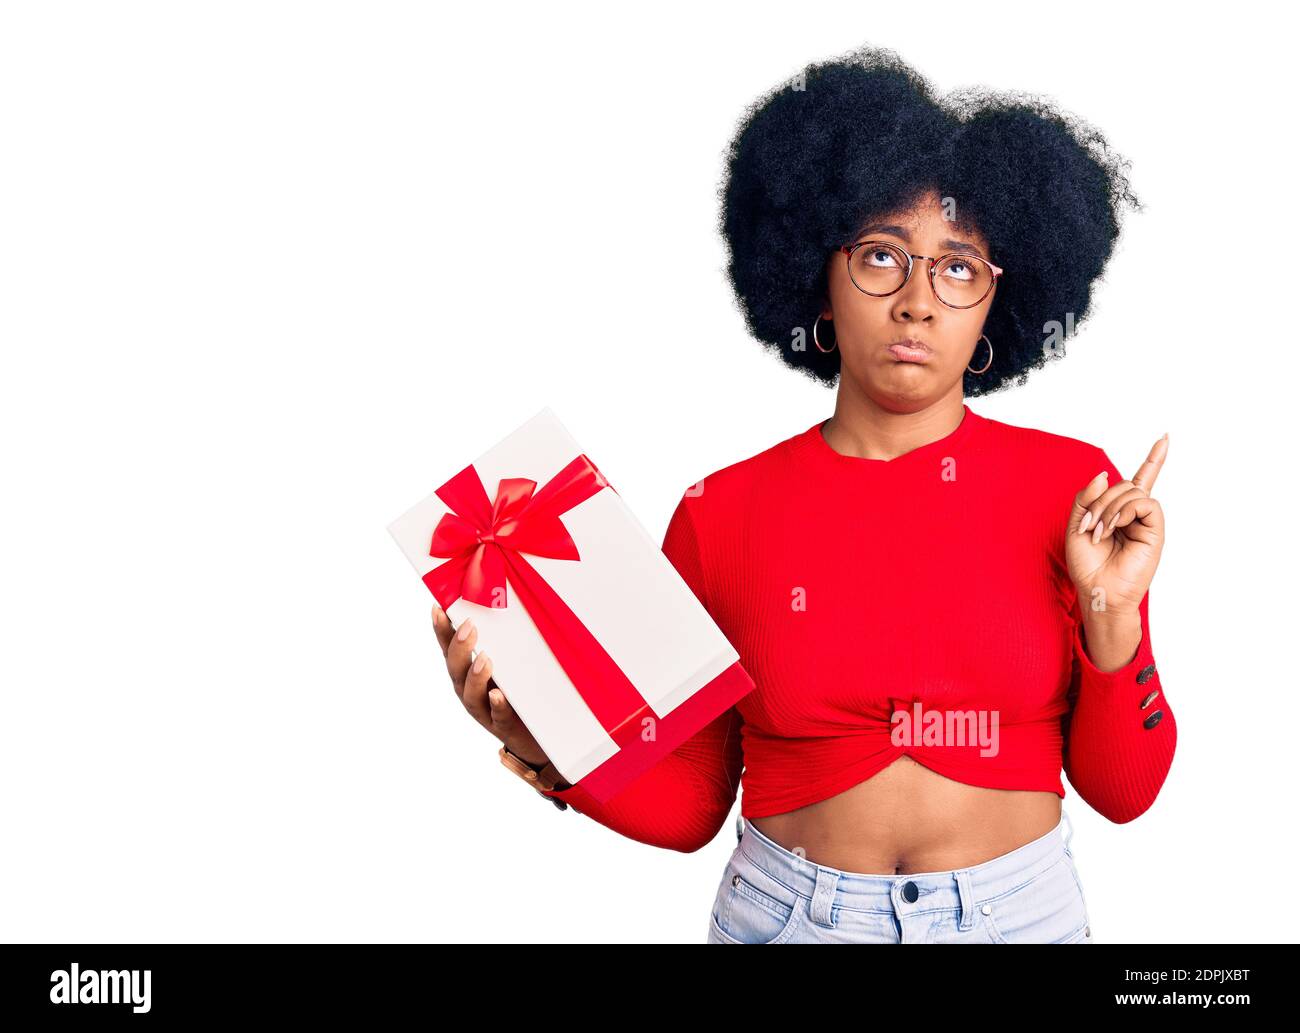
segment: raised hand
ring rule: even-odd
[[[1078,591],[1085,618],[1100,589],[1103,608],[1110,615],[1137,614],[1139,604],[1149,588],[1159,560],[1165,536],[1163,511],[1151,492],[1168,452],[1168,434],[1157,441],[1133,478],[1111,485],[1104,470],[1078,492],[1073,504],[1066,535],[1066,557],[1069,573]]]

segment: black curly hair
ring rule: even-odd
[[[988,240],[992,260],[1006,269],[985,324],[985,332],[996,345],[993,364],[983,375],[965,374],[965,395],[975,397],[1024,380],[1054,352],[1043,346],[1049,327],[1078,327],[1088,312],[1092,289],[1116,245],[1123,207],[1142,208],[1124,173],[1129,163],[1114,153],[1098,130],[1030,95],[972,88],[937,98],[928,82],[890,50],[864,47],[838,58],[810,64],[797,77],[773,88],[746,108],[727,152],[719,224],[728,252],[728,276],[750,333],[789,365],[824,384],[835,385],[840,371],[839,352],[793,347],[801,327],[806,342],[827,294],[827,257],[872,218],[909,208],[930,189],[955,201],[958,226],[977,229]]]

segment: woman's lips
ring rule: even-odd
[[[905,341],[896,343],[888,347],[888,352],[898,360],[903,362],[924,363],[930,361],[932,354],[928,347],[922,343],[912,340]]]

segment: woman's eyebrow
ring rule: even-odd
[[[911,238],[907,230],[901,226],[885,224],[870,224],[858,232],[859,237],[872,233],[884,233],[897,236],[906,241],[910,244]]]
[[[860,239],[867,235],[875,233],[883,233],[899,237],[910,245],[911,241],[911,236],[907,229],[898,225],[886,224],[870,224],[862,229],[857,236]],[[947,239],[940,242],[940,246],[947,252],[961,252],[973,254],[982,257],[983,253],[979,247],[970,242]]]

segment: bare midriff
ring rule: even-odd
[[[1054,829],[1061,819],[1061,799],[1055,792],[994,789],[967,785],[938,774],[905,755],[870,778],[832,797],[790,812],[749,820],[763,835],[811,861],[848,872],[867,874],[896,874],[946,871],[983,863],[1033,841]]]

